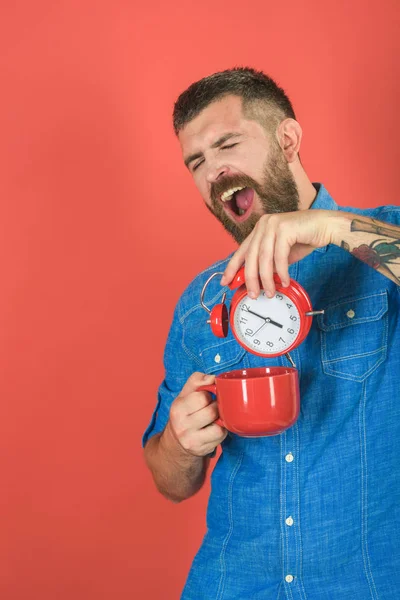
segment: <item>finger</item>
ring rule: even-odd
[[[289,260],[289,264],[297,262],[305,257],[314,251],[313,247],[307,244],[296,243],[290,248]]]
[[[248,237],[244,240],[239,248],[233,255],[228,264],[220,281],[221,285],[229,285],[233,279],[237,272],[244,263],[247,250],[249,246],[254,235],[254,229]]]
[[[258,265],[259,273],[262,283],[263,288],[266,294],[271,299],[275,293],[275,284],[273,275],[274,271],[274,253],[276,238],[276,233],[272,229],[267,236],[264,236],[260,246],[258,259],[259,261]]]
[[[214,423],[209,425],[202,429],[198,433],[198,441],[203,444],[207,444],[210,443],[214,444],[221,443],[225,439],[228,434],[227,430],[220,426]]]
[[[184,397],[193,392],[203,385],[210,385],[214,382],[215,376],[213,375],[206,374],[199,372],[194,372],[187,380],[180,393],[179,392],[179,397]]]
[[[197,392],[193,392],[182,399],[182,405],[187,416],[193,415],[209,406],[213,401],[211,393],[204,391]]]
[[[188,419],[189,427],[198,430],[203,428],[213,423],[217,419],[219,415],[217,406],[216,402],[213,401],[205,407],[191,414]]]
[[[259,275],[259,250],[263,235],[263,232],[260,228],[254,236],[246,256],[245,273],[245,281],[248,295],[252,298],[257,298],[260,292]]]
[[[275,258],[274,256],[276,270],[281,280],[283,286],[286,287],[290,284],[290,278],[288,269],[289,263],[289,257],[291,246],[290,242],[286,237],[281,235],[282,236],[278,236],[275,245]]]

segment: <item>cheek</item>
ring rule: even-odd
[[[197,189],[206,204],[210,206],[211,204],[209,185],[203,180],[199,177],[194,176],[194,182]]]
[[[259,178],[264,171],[264,167],[267,159],[267,155],[264,148],[255,146],[250,149],[242,158],[243,170],[251,177],[255,179]]]
[[[256,152],[251,154],[247,154],[243,156],[237,157],[231,161],[230,166],[231,172],[234,174],[242,174],[251,178],[257,180],[261,171],[259,167],[261,162],[258,156],[257,158]]]

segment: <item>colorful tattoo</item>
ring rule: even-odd
[[[341,247],[349,252],[353,255],[373,268],[378,270],[391,279],[400,285],[400,280],[388,265],[395,265],[399,268],[395,270],[400,273],[400,227],[391,226],[377,221],[373,219],[366,221],[355,219],[351,222],[351,231],[355,231],[376,234],[394,239],[390,241],[380,238],[369,244],[364,243],[350,251],[350,245],[346,242],[342,240]]]

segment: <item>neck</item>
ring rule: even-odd
[[[315,199],[317,192],[302,166],[299,160],[295,163],[290,165],[291,170],[296,183],[299,194],[299,210],[308,210]]]

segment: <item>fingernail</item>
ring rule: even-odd
[[[226,279],[225,275],[223,275],[220,281],[221,286],[222,285],[225,285]]]
[[[268,298],[272,298],[273,297],[273,293],[271,291],[267,290],[266,293],[266,294]]]
[[[249,297],[253,299],[257,298],[256,297],[256,295],[253,291],[249,291],[251,292],[248,292]]]

